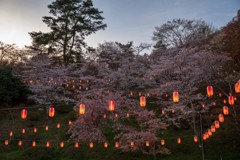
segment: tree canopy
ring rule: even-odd
[[[196,40],[200,40],[207,37],[214,32],[214,28],[213,27],[202,20],[191,20],[183,19],[177,18],[179,19],[174,19],[164,24],[159,27],[155,27],[155,30],[153,34],[153,38],[152,39],[157,43],[153,46],[156,48],[165,48],[178,47],[188,43]]]
[[[101,14],[104,13],[93,6],[92,0],[57,0],[48,5],[49,13],[53,16],[47,16],[43,17],[43,21],[50,28],[50,32],[46,33],[41,32],[31,32],[29,33],[33,40],[32,44],[32,48],[37,50],[44,51],[48,54],[58,59],[58,61],[67,65],[72,62],[80,62],[82,55],[82,48],[87,46],[84,41],[85,37],[99,30],[106,28],[106,24],[103,23],[103,18]]]

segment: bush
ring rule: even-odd
[[[21,80],[17,77],[12,75],[12,70],[10,67],[6,67],[0,66],[0,105],[2,106],[6,106],[10,105],[13,106],[13,105],[21,102],[27,99],[28,94],[30,94],[30,91],[25,84],[23,84]]]

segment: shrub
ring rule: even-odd
[[[17,77],[12,75],[12,70],[10,67],[6,67],[0,66],[0,105],[3,106],[13,106],[13,105],[21,102],[27,99],[27,95],[30,94],[30,91],[24,83]]]

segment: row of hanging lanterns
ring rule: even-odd
[[[148,140],[145,141],[145,146],[148,147],[150,147],[150,141]],[[179,136],[177,139],[177,144],[181,144],[182,142],[181,138]],[[104,148],[108,148],[109,145],[107,141],[103,143]],[[22,147],[21,146],[23,145],[23,141],[21,140],[18,141],[18,146]],[[10,144],[8,139],[7,138],[4,142],[4,143],[6,146]],[[50,141],[47,141],[46,143],[46,147],[49,148],[51,145]],[[37,144],[36,141],[32,141],[32,147],[36,147]],[[65,142],[61,141],[59,146],[61,147],[59,148],[63,148],[65,144],[63,143]],[[132,147],[132,149],[135,145],[134,141],[131,141],[130,143],[130,147]],[[161,139],[160,143],[161,145],[165,145],[165,140],[163,139]],[[92,142],[90,142],[89,145],[90,148],[94,148],[94,143]],[[119,142],[115,142],[115,148],[119,148]],[[199,141],[198,140],[197,136],[194,136],[194,141],[195,143]],[[79,148],[79,143],[77,142],[75,142],[75,148]]]

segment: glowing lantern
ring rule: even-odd
[[[64,146],[64,142],[61,142],[60,145],[61,148],[65,147]]]
[[[132,141],[131,140],[130,145],[133,149],[134,145],[134,142]]]
[[[70,119],[68,122],[69,125],[72,125],[72,121]]]
[[[217,120],[213,123],[215,123],[215,127],[216,129],[220,128],[219,120],[218,122]]]
[[[202,108],[205,108],[205,104],[202,104]]]
[[[130,96],[133,96],[133,92],[130,92]]]
[[[205,134],[206,135],[206,139],[210,138],[209,137],[209,135],[207,131]]]
[[[147,97],[150,97],[150,93],[147,93]]]
[[[173,115],[175,112],[175,110],[173,109],[171,111]]]
[[[213,86],[207,86],[207,93],[208,97],[214,96],[213,95],[214,91],[213,90]]]
[[[226,99],[224,99],[223,102],[225,105],[227,103]]]
[[[11,137],[13,136],[13,132],[11,131],[9,134],[10,138]]]
[[[107,148],[108,147],[108,143],[106,142],[104,142],[104,148]]]
[[[58,123],[57,126],[58,130],[61,126],[60,123]]]
[[[208,135],[211,136],[212,136],[212,133],[210,129],[208,129]]]
[[[22,144],[22,142],[21,139],[18,143],[18,147],[19,145],[21,148]]]
[[[85,115],[85,104],[80,104],[79,109],[79,114],[83,115],[84,113]]]
[[[140,105],[143,109],[146,105],[146,98],[143,96],[141,96],[140,99]]]
[[[89,147],[92,148],[94,147],[94,144],[91,142],[90,141]]]
[[[206,134],[203,134],[203,140],[206,140],[207,139]]]
[[[211,125],[211,132],[214,133],[216,131],[215,126],[216,125]]]
[[[115,148],[118,148],[119,147],[119,143],[117,142],[115,142]]]
[[[146,140],[146,147],[149,147],[150,145],[150,144],[149,140]]]
[[[228,101],[229,105],[234,105],[234,97],[230,94],[228,97]]]
[[[26,119],[27,117],[27,110],[26,109],[22,109],[21,113],[21,117],[22,119]]]
[[[219,93],[219,97],[222,97],[222,93]]]
[[[234,88],[235,86],[235,91],[236,93],[240,93],[240,81],[236,82],[238,83],[235,83]]]
[[[49,111],[49,117],[54,117],[55,114],[55,110],[54,106],[50,106]]]
[[[116,112],[115,117],[116,118],[118,118],[118,114]]]
[[[165,145],[165,140],[163,138],[161,141],[161,145]]]
[[[174,103],[178,103],[179,101],[179,93],[176,91],[174,91],[173,94],[173,101]]]
[[[198,142],[198,137],[196,136],[194,136],[194,141],[195,143]]]
[[[75,142],[75,148],[78,148],[79,146],[78,142]]]
[[[228,115],[229,113],[229,111],[228,106],[223,106],[223,111],[224,115]]]
[[[177,143],[180,144],[181,142],[181,138],[179,136],[177,139]]]
[[[165,113],[164,109],[163,111],[162,109],[162,115],[166,114]]]
[[[36,146],[36,142],[34,140],[32,143],[32,147],[35,147]]]
[[[79,90],[83,89],[82,88],[81,84],[80,86],[79,84]]]
[[[46,131],[50,130],[49,129],[48,125],[46,125],[45,128]]]
[[[5,145],[8,145],[9,143],[9,141],[7,140],[5,140]]]
[[[46,143],[46,147],[49,148],[50,146],[50,142],[48,140]]]
[[[114,102],[115,101],[111,100],[109,102],[109,111],[112,111],[110,112],[114,111],[115,107]]]
[[[22,129],[22,134],[25,134],[25,129]]]
[[[218,119],[219,117],[219,122],[224,122],[224,115],[223,114],[219,114]]]
[[[143,93],[139,92],[139,96],[143,95],[141,94]]]
[[[35,127],[33,131],[34,131],[35,134],[37,132],[37,128]]]
[[[215,106],[216,106],[216,102],[213,102],[212,105]]]
[[[129,112],[128,114],[127,112],[126,117],[129,118],[130,116]]]
[[[74,90],[76,88],[74,84],[72,87]]]
[[[105,118],[103,119],[106,119],[107,115],[105,113],[103,117]]]
[[[88,86],[85,88],[87,92],[89,90]]]

